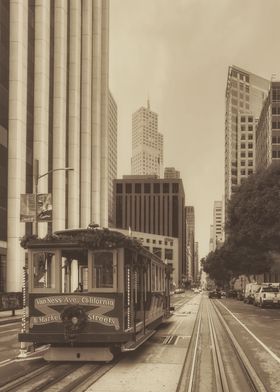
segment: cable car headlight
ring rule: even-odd
[[[72,323],[72,324],[76,325],[79,321],[80,320],[76,317],[72,317],[72,321],[71,319]]]

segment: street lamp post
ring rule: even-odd
[[[35,226],[35,235],[39,236],[38,235],[38,225],[37,210],[38,204],[37,200],[38,192],[38,180],[56,171],[62,170],[66,171],[75,170],[69,167],[53,169],[43,174],[39,175],[39,159],[34,159],[33,174],[35,186],[35,216],[34,220]],[[28,278],[26,265],[23,269],[23,307],[22,326],[22,330],[23,334],[26,330],[26,322],[27,306],[26,302],[27,288],[27,280]],[[27,358],[27,347],[25,342],[21,342],[20,347],[20,352],[18,356],[20,358]]]
[[[51,174],[56,171],[62,171],[60,170],[67,171],[73,171],[74,169],[70,167],[61,168],[53,169],[43,174],[39,175],[39,161],[40,160],[36,159],[34,161],[33,173],[35,186],[35,221],[34,219],[35,226],[35,235],[38,235],[38,225],[37,210],[38,204],[37,200],[38,192],[38,183],[39,179],[40,179]]]

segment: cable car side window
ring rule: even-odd
[[[90,272],[91,278],[89,282],[93,291],[116,291],[116,252],[110,251],[98,251],[92,253],[91,264]]]

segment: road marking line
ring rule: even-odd
[[[246,325],[241,322],[226,306],[219,301],[218,301],[231,315],[252,337],[271,355],[280,365],[280,358],[272,351],[252,332],[246,327]]]
[[[8,364],[9,363],[13,362],[15,361],[11,359],[7,359],[0,362],[0,367],[2,367]]]

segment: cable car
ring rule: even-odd
[[[21,244],[28,252],[28,277],[26,287],[27,306],[29,313],[22,331],[19,335],[19,341],[32,343],[35,345],[50,345],[44,357],[47,361],[111,361],[117,351],[134,351],[153,334],[157,326],[169,316],[169,267],[158,257],[147,250],[136,240],[117,231],[97,227],[93,225],[85,229],[75,229],[59,231],[42,239],[32,236],[23,238]]]

